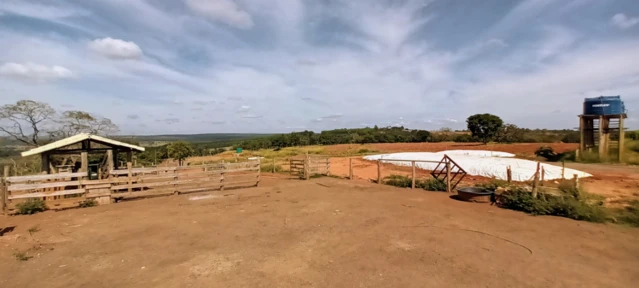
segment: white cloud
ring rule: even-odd
[[[26,63],[22,64],[9,62],[11,63],[6,63],[0,66],[0,75],[10,77],[39,80],[50,80],[72,78],[74,74],[68,69],[61,66],[48,66],[32,63]]]
[[[97,39],[89,43],[88,47],[92,50],[106,57],[113,59],[139,59],[142,55],[142,50],[136,43],[108,37],[109,38]]]
[[[214,21],[218,21],[240,29],[248,29],[254,26],[252,18],[247,12],[243,10],[232,0],[186,0],[186,5],[195,13]]]
[[[614,15],[611,19],[611,23],[615,26],[621,29],[627,29],[632,27],[639,23],[639,17],[629,17],[622,13],[621,13]]]

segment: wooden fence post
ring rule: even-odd
[[[306,152],[305,162],[304,167],[305,180],[309,180],[310,178],[310,173],[311,169],[310,164],[311,166],[310,158],[308,152]]]
[[[537,193],[540,169],[540,162],[537,163],[536,171],[534,175],[533,180],[532,194],[534,198],[537,198]]]
[[[565,179],[565,160],[562,160],[562,180]]]
[[[511,166],[507,166],[507,182],[510,184],[512,181],[512,173]]]
[[[414,189],[415,189],[415,185],[416,179],[415,181],[416,176],[415,163],[415,161],[411,161],[412,167],[412,183],[411,188]]]
[[[7,210],[8,190],[8,181],[6,180],[9,176],[9,174],[10,166],[6,165],[4,168],[3,176],[2,180],[0,184],[1,185],[0,190],[0,210],[4,213],[2,214],[7,214]]]
[[[260,158],[258,158],[257,171],[257,181],[255,187],[259,186],[261,171],[261,162]]]
[[[378,173],[377,178],[377,182],[378,184],[382,184],[381,173],[381,160],[378,160],[377,163],[377,171]]]
[[[578,176],[579,175],[575,174],[573,176],[573,184],[575,189],[577,190],[579,189],[579,185]]]
[[[330,176],[330,158],[327,157],[326,160],[326,176]]]
[[[275,167],[276,163],[275,158],[273,158],[272,165],[272,173],[275,173],[276,172],[276,168]]]
[[[450,193],[452,192],[451,181],[451,164],[449,159],[447,159],[446,164],[446,175],[447,173],[446,180],[446,188],[448,193]]]
[[[351,158],[349,158],[349,179],[352,180],[353,180],[353,159]]]
[[[540,186],[544,186],[545,173],[545,169],[542,165],[541,170],[541,179]]]
[[[129,194],[132,194],[132,164],[131,162],[127,162],[128,178],[128,190]]]

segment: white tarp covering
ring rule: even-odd
[[[441,151],[436,153],[442,154],[446,154],[450,156],[455,155],[481,156],[486,157],[515,157],[516,155],[511,153],[495,151],[479,150],[444,150],[446,151]]]
[[[488,155],[505,155],[510,153],[500,152],[506,154],[493,154],[499,152],[477,150],[473,151],[459,150],[455,150],[456,152],[452,153],[448,153],[449,157],[465,170],[469,175],[473,175],[499,179],[503,180],[507,180],[507,166],[511,167],[513,181],[526,181],[531,180],[536,170],[537,162],[528,160],[512,158],[485,156]],[[412,152],[372,155],[363,158],[367,160],[418,160],[441,161],[445,154],[443,151],[434,153],[426,152]],[[562,167],[543,163],[541,165],[545,171],[544,180],[562,179]],[[576,173],[579,178],[590,177],[593,175],[580,171],[566,168],[564,172],[565,178],[570,179]],[[437,163],[423,163],[417,162],[416,166],[421,169],[428,170],[436,169]],[[402,166],[410,166],[411,162],[402,162],[384,161],[384,162]],[[463,152],[470,152],[466,154]]]

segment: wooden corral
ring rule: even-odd
[[[311,176],[316,175],[321,175],[330,176],[330,157],[321,155],[312,155],[306,154],[305,156],[296,158],[292,158],[289,160],[290,168],[290,174],[297,177],[308,180]]]
[[[250,161],[249,162],[212,164],[196,166],[137,168],[133,168],[129,161],[127,169],[109,171],[108,179],[94,180],[88,180],[86,173],[82,172],[74,173],[64,173],[7,177],[3,178],[2,192],[0,195],[5,213],[11,213],[15,211],[16,205],[28,199],[36,198],[43,199],[50,209],[60,209],[78,206],[83,201],[90,199],[96,200],[100,205],[107,204],[123,199],[154,196],[227,189],[254,186],[258,186],[260,179],[260,161]]]

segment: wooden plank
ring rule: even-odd
[[[51,188],[71,186],[79,186],[81,181],[76,180],[76,181],[54,182],[34,184],[17,184],[9,185],[8,187],[8,191],[16,191],[23,190],[40,189]]]
[[[144,188],[155,187],[173,185],[175,184],[175,181],[165,181],[161,182],[156,182],[142,183],[130,184],[116,185],[111,187],[110,189],[113,190],[122,190],[127,189],[127,193],[129,186],[131,189]]]
[[[128,191],[130,193],[132,193],[132,189],[131,185],[133,184],[132,171],[132,164],[131,162],[127,162],[127,166],[128,176],[127,175],[128,181],[128,186],[129,184]]]
[[[1,199],[0,200],[0,211],[2,211],[5,215],[8,213],[7,208],[8,197],[10,193],[9,192],[7,188],[8,183],[6,181],[9,175],[9,172],[10,166],[6,165],[4,168],[3,174],[3,178],[0,184],[3,187],[0,187],[2,189],[0,195]]]
[[[9,200],[17,199],[36,198],[46,197],[59,196],[66,195],[81,194],[86,193],[86,189],[75,189],[71,190],[66,190],[50,192],[51,193],[45,192],[30,193],[14,195],[9,196]]]
[[[100,184],[84,185],[87,190],[94,189],[99,189],[110,188],[111,186],[110,182],[105,184]]]
[[[17,183],[33,181],[54,180],[57,179],[74,178],[81,177],[88,175],[85,173],[59,173],[57,174],[43,174],[39,175],[21,176],[17,176],[7,177],[5,181],[12,183]]]

